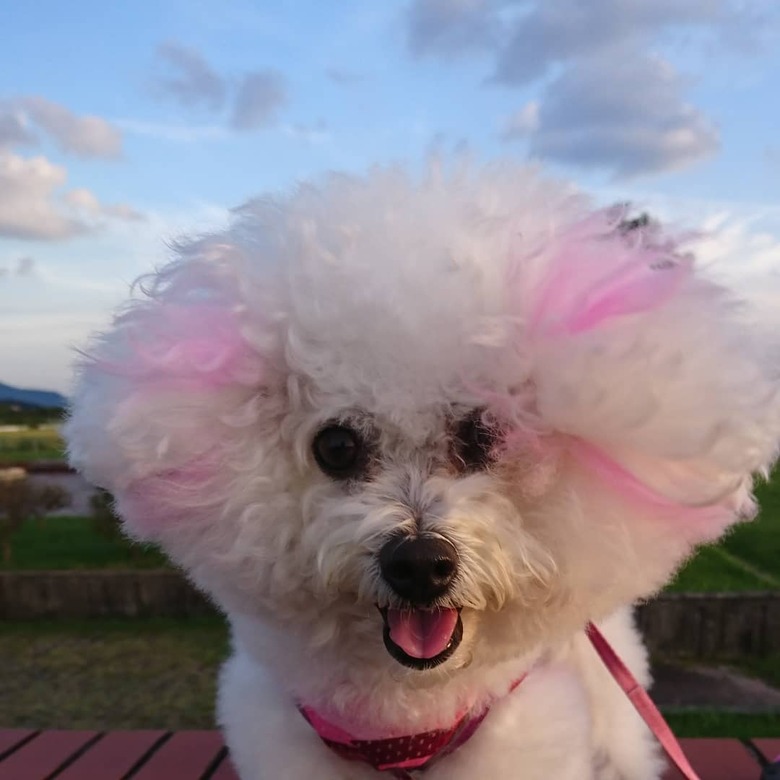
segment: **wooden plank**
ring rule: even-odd
[[[40,780],[50,775],[98,736],[95,731],[47,731],[30,738],[36,732],[29,730],[0,730],[0,755],[12,750],[0,764],[0,780]],[[166,731],[113,731],[92,744],[60,773],[56,775],[57,780],[119,780],[165,737]],[[213,764],[223,746],[221,736],[216,731],[186,731],[175,734],[150,755],[133,775],[133,780],[199,780]],[[688,758],[702,780],[757,780],[758,766],[738,741],[719,739],[682,739],[682,744]],[[211,776],[211,780],[238,780],[238,774],[226,755]],[[780,739],[758,739],[754,742],[771,761],[780,755]],[[681,780],[682,776],[678,771],[669,769],[663,780]]]
[[[57,780],[118,780],[126,775],[146,753],[165,737],[167,732],[158,730],[140,730],[136,731],[117,731],[108,733],[62,772],[56,776]]]
[[[238,774],[229,757],[226,755],[221,762],[215,772],[211,777],[210,780],[239,780]]]
[[[11,752],[15,746],[37,732],[32,730],[22,729],[0,729],[0,755]]]
[[[780,761],[780,738],[776,738],[774,739],[757,739],[753,740],[754,743],[770,761]]]
[[[7,757],[4,761],[0,762],[0,780],[41,780],[51,774],[98,734],[94,731],[72,731],[55,730],[43,732]]]
[[[198,780],[214,761],[223,745],[220,734],[215,731],[183,731],[176,733],[156,751],[151,756],[148,761],[133,776],[133,780]]]
[[[758,766],[748,753],[743,745],[736,740],[703,738],[699,739],[680,739],[684,751],[690,763],[702,780],[757,780],[759,773]],[[664,780],[683,780],[683,775],[676,769],[670,768],[664,776]]]

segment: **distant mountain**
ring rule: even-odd
[[[13,403],[28,406],[47,408],[63,408],[66,404],[66,398],[57,392],[16,388],[2,383],[0,383],[0,403]]]

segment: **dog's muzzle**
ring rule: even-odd
[[[380,608],[384,623],[384,643],[389,653],[399,662],[414,669],[428,669],[439,665],[449,658],[461,642],[463,630],[459,609],[451,607],[435,607],[436,602],[446,597],[457,575],[459,562],[457,550],[451,543],[441,537],[423,536],[416,537],[396,536],[385,543],[378,556],[382,577],[398,597],[409,606],[402,608]]]

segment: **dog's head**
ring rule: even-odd
[[[130,534],[159,542],[228,612],[260,618],[306,647],[375,667],[453,670],[469,663],[498,663],[658,589],[697,543],[714,538],[751,507],[751,474],[767,469],[775,454],[780,424],[777,382],[730,294],[702,276],[688,257],[652,223],[622,221],[617,211],[594,212],[573,192],[521,168],[413,180],[396,171],[378,171],[363,179],[335,177],[281,199],[256,200],[241,209],[229,231],[181,245],[176,261],[146,282],[147,288],[93,344],[82,364],[67,432],[72,460],[90,479],[112,491]]]

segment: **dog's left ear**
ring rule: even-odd
[[[153,539],[172,518],[208,504],[211,479],[242,458],[241,452],[227,452],[227,445],[240,450],[258,419],[258,401],[269,392],[273,330],[265,324],[262,300],[247,301],[247,295],[261,296],[241,278],[237,249],[215,242],[191,247],[183,257],[144,281],[145,293],[133,300],[86,352],[80,364],[65,432],[71,461],[91,481],[113,493],[131,534]]]
[[[712,282],[695,266],[694,259],[646,219],[628,229],[616,224],[612,213],[603,211],[575,226],[549,248],[527,299],[526,334],[532,359],[537,408],[546,428],[565,434],[571,456],[615,491],[677,521],[678,533],[692,544],[717,537],[731,522],[753,510],[751,493],[753,474],[768,472],[778,454],[780,438],[780,373],[771,360],[772,350],[747,324],[744,304],[732,292]]]

